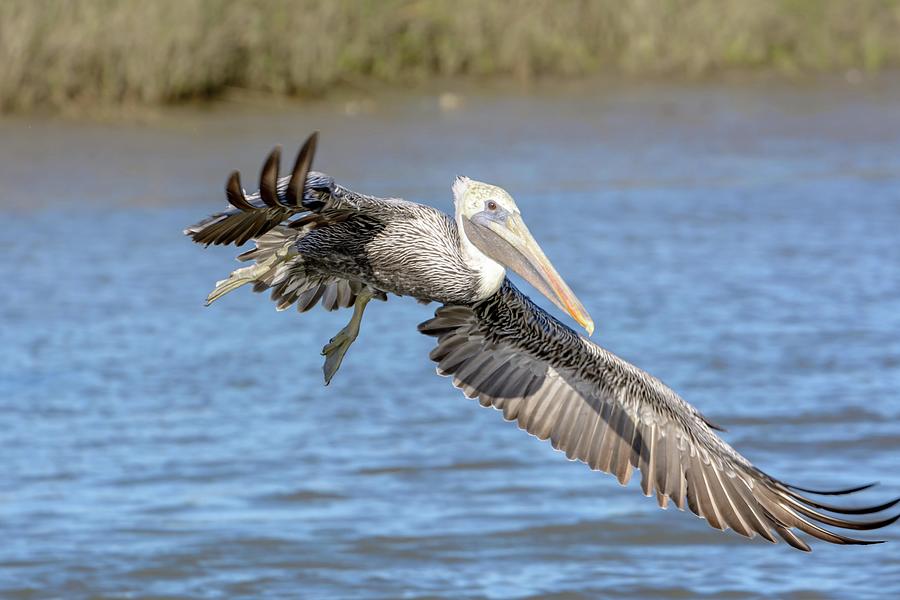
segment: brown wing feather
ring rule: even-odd
[[[276,147],[270,154],[263,165],[260,177],[259,191],[248,198],[243,189],[238,172],[232,172],[226,183],[226,197],[231,207],[185,229],[184,233],[198,243],[206,245],[222,245],[233,244],[240,246],[252,239],[260,237],[280,224],[293,224],[290,219],[303,213],[320,210],[324,205],[321,191],[327,197],[328,178],[321,174],[309,174],[316,146],[314,132],[307,140],[300,150],[291,176],[278,179],[280,149]],[[304,202],[304,193],[309,194],[308,202]]]

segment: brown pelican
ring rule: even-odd
[[[398,199],[383,199],[351,192],[325,174],[309,171],[317,139],[314,133],[302,147],[291,176],[278,178],[280,152],[276,147],[263,166],[258,193],[246,196],[236,171],[227,181],[226,194],[231,207],[187,229],[185,233],[200,244],[242,244],[253,239],[256,247],[237,258],[255,263],[235,271],[208,295],[208,303],[247,283],[257,292],[269,290],[279,311],[294,305],[303,313],[320,302],[328,310],[353,306],[352,320],[323,348],[326,385],[332,378],[358,333],[365,306],[372,299],[386,300],[388,292],[443,304],[418,330],[438,340],[430,356],[441,375],[448,376],[466,396],[501,411],[505,419],[593,469],[613,474],[625,485],[635,469],[640,470],[642,493],[655,496],[660,506],[687,507],[715,528],[776,542],[778,536],[798,550],[811,550],[797,531],[834,544],[870,544],[879,542],[852,538],[825,528],[872,530],[892,524],[900,515],[872,521],[853,520],[834,515],[866,515],[892,508],[900,499],[865,507],[844,507],[802,495],[845,495],[871,487],[818,491],[787,484],[756,468],[715,433],[717,427],[661,381],[593,343],[534,304],[506,278],[505,268],[511,268],[591,333],[593,321],[531,236],[512,197],[501,188],[459,176],[452,187],[456,218],[430,207]]]

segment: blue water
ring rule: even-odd
[[[222,205],[225,175],[239,167],[249,187],[269,146],[283,142],[289,155],[311,129],[322,130],[317,166],[359,191],[403,196],[451,210],[449,184],[456,173],[496,182],[514,194],[533,233],[595,318],[594,340],[660,377],[729,431],[725,438],[766,471],[802,486],[845,486],[880,480],[859,502],[875,502],[900,495],[900,85],[889,80],[852,87],[836,81],[806,85],[573,86],[520,93],[462,91],[462,108],[447,112],[427,93],[276,107],[232,105],[165,112],[133,122],[81,123],[37,119],[0,121],[0,281],[0,598],[277,597],[323,598],[692,597],[862,598],[900,596],[900,526],[875,534],[889,543],[868,547],[835,547],[816,542],[810,555],[711,529],[690,513],[660,510],[638,490],[571,461],[455,391],[426,358],[433,342],[414,330],[434,310],[403,298],[371,304],[361,334],[331,386],[322,387],[320,347],[350,318],[347,312],[276,313],[267,298],[243,289],[207,309],[202,302],[213,283],[234,268],[233,249],[202,249],[181,236],[181,228]]]

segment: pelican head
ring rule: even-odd
[[[503,267],[509,268],[522,277],[562,310],[572,316],[590,335],[594,328],[593,321],[581,303],[552,265],[530,233],[513,198],[503,188],[458,176],[453,185],[453,191],[457,222],[460,226],[464,244],[470,244],[469,252],[481,255],[472,258],[481,259],[482,270],[492,270],[500,275],[496,280],[495,290],[502,280]]]

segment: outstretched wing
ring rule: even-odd
[[[242,245],[252,239],[257,247],[238,256],[239,261],[255,261],[253,265],[236,270],[226,279],[219,281],[207,298],[207,305],[244,284],[252,284],[254,291],[260,292],[270,289],[278,311],[296,305],[300,312],[305,312],[320,302],[328,310],[352,306],[364,283],[307,272],[294,247],[296,241],[311,230],[332,225],[346,220],[356,212],[378,203],[375,199],[351,191],[336,184],[329,175],[310,171],[317,143],[317,133],[312,133],[301,148],[290,176],[279,178],[280,149],[276,147],[269,155],[261,170],[259,190],[248,196],[242,187],[239,172],[233,172],[226,183],[226,196],[231,208],[215,214],[185,229],[184,233],[198,243],[206,245]],[[387,299],[381,291],[370,290],[372,297]]]
[[[641,487],[645,495],[654,495],[664,509],[670,500],[682,510],[685,506],[719,530],[730,528],[747,537],[759,536],[776,543],[775,533],[795,548],[809,552],[809,546],[795,534],[795,529],[834,544],[868,544],[876,542],[851,538],[825,529],[822,525],[855,530],[872,530],[891,524],[900,516],[874,521],[853,521],[825,514],[816,508],[840,514],[871,514],[894,506],[900,499],[877,506],[852,509],[829,505],[804,497],[799,491],[833,494],[851,493],[860,489],[817,492],[788,485],[757,469],[716,434],[709,421],[662,382],[577,334],[535,305],[507,280],[495,295],[472,306],[441,306],[433,319],[419,325],[419,331],[439,339],[431,354],[440,375],[452,376],[454,385],[483,405],[503,411],[503,417],[567,454],[568,458],[583,461],[593,469],[613,473],[624,486],[636,468],[641,472]]]
[[[297,215],[321,208],[317,203],[322,194],[328,194],[333,190],[334,184],[331,178],[322,174],[309,172],[317,143],[317,133],[308,138],[298,154],[291,176],[279,179],[280,148],[276,147],[269,155],[261,171],[259,191],[247,197],[242,186],[239,172],[233,171],[226,183],[226,196],[231,208],[211,216],[186,229],[184,233],[198,243],[208,245],[234,244],[240,246],[250,239],[260,237],[275,227]]]
[[[299,229],[320,226],[346,219],[351,213],[377,207],[382,200],[357,193],[336,184],[333,178],[323,173],[310,171],[317,144],[317,132],[307,138],[298,154],[291,175],[279,178],[280,148],[276,147],[268,156],[261,170],[259,190],[248,196],[242,186],[239,172],[233,171],[226,183],[226,195],[230,208],[215,214],[185,229],[184,233],[197,243],[207,245],[222,245],[233,244],[240,246],[252,239],[258,239],[278,225]]]

